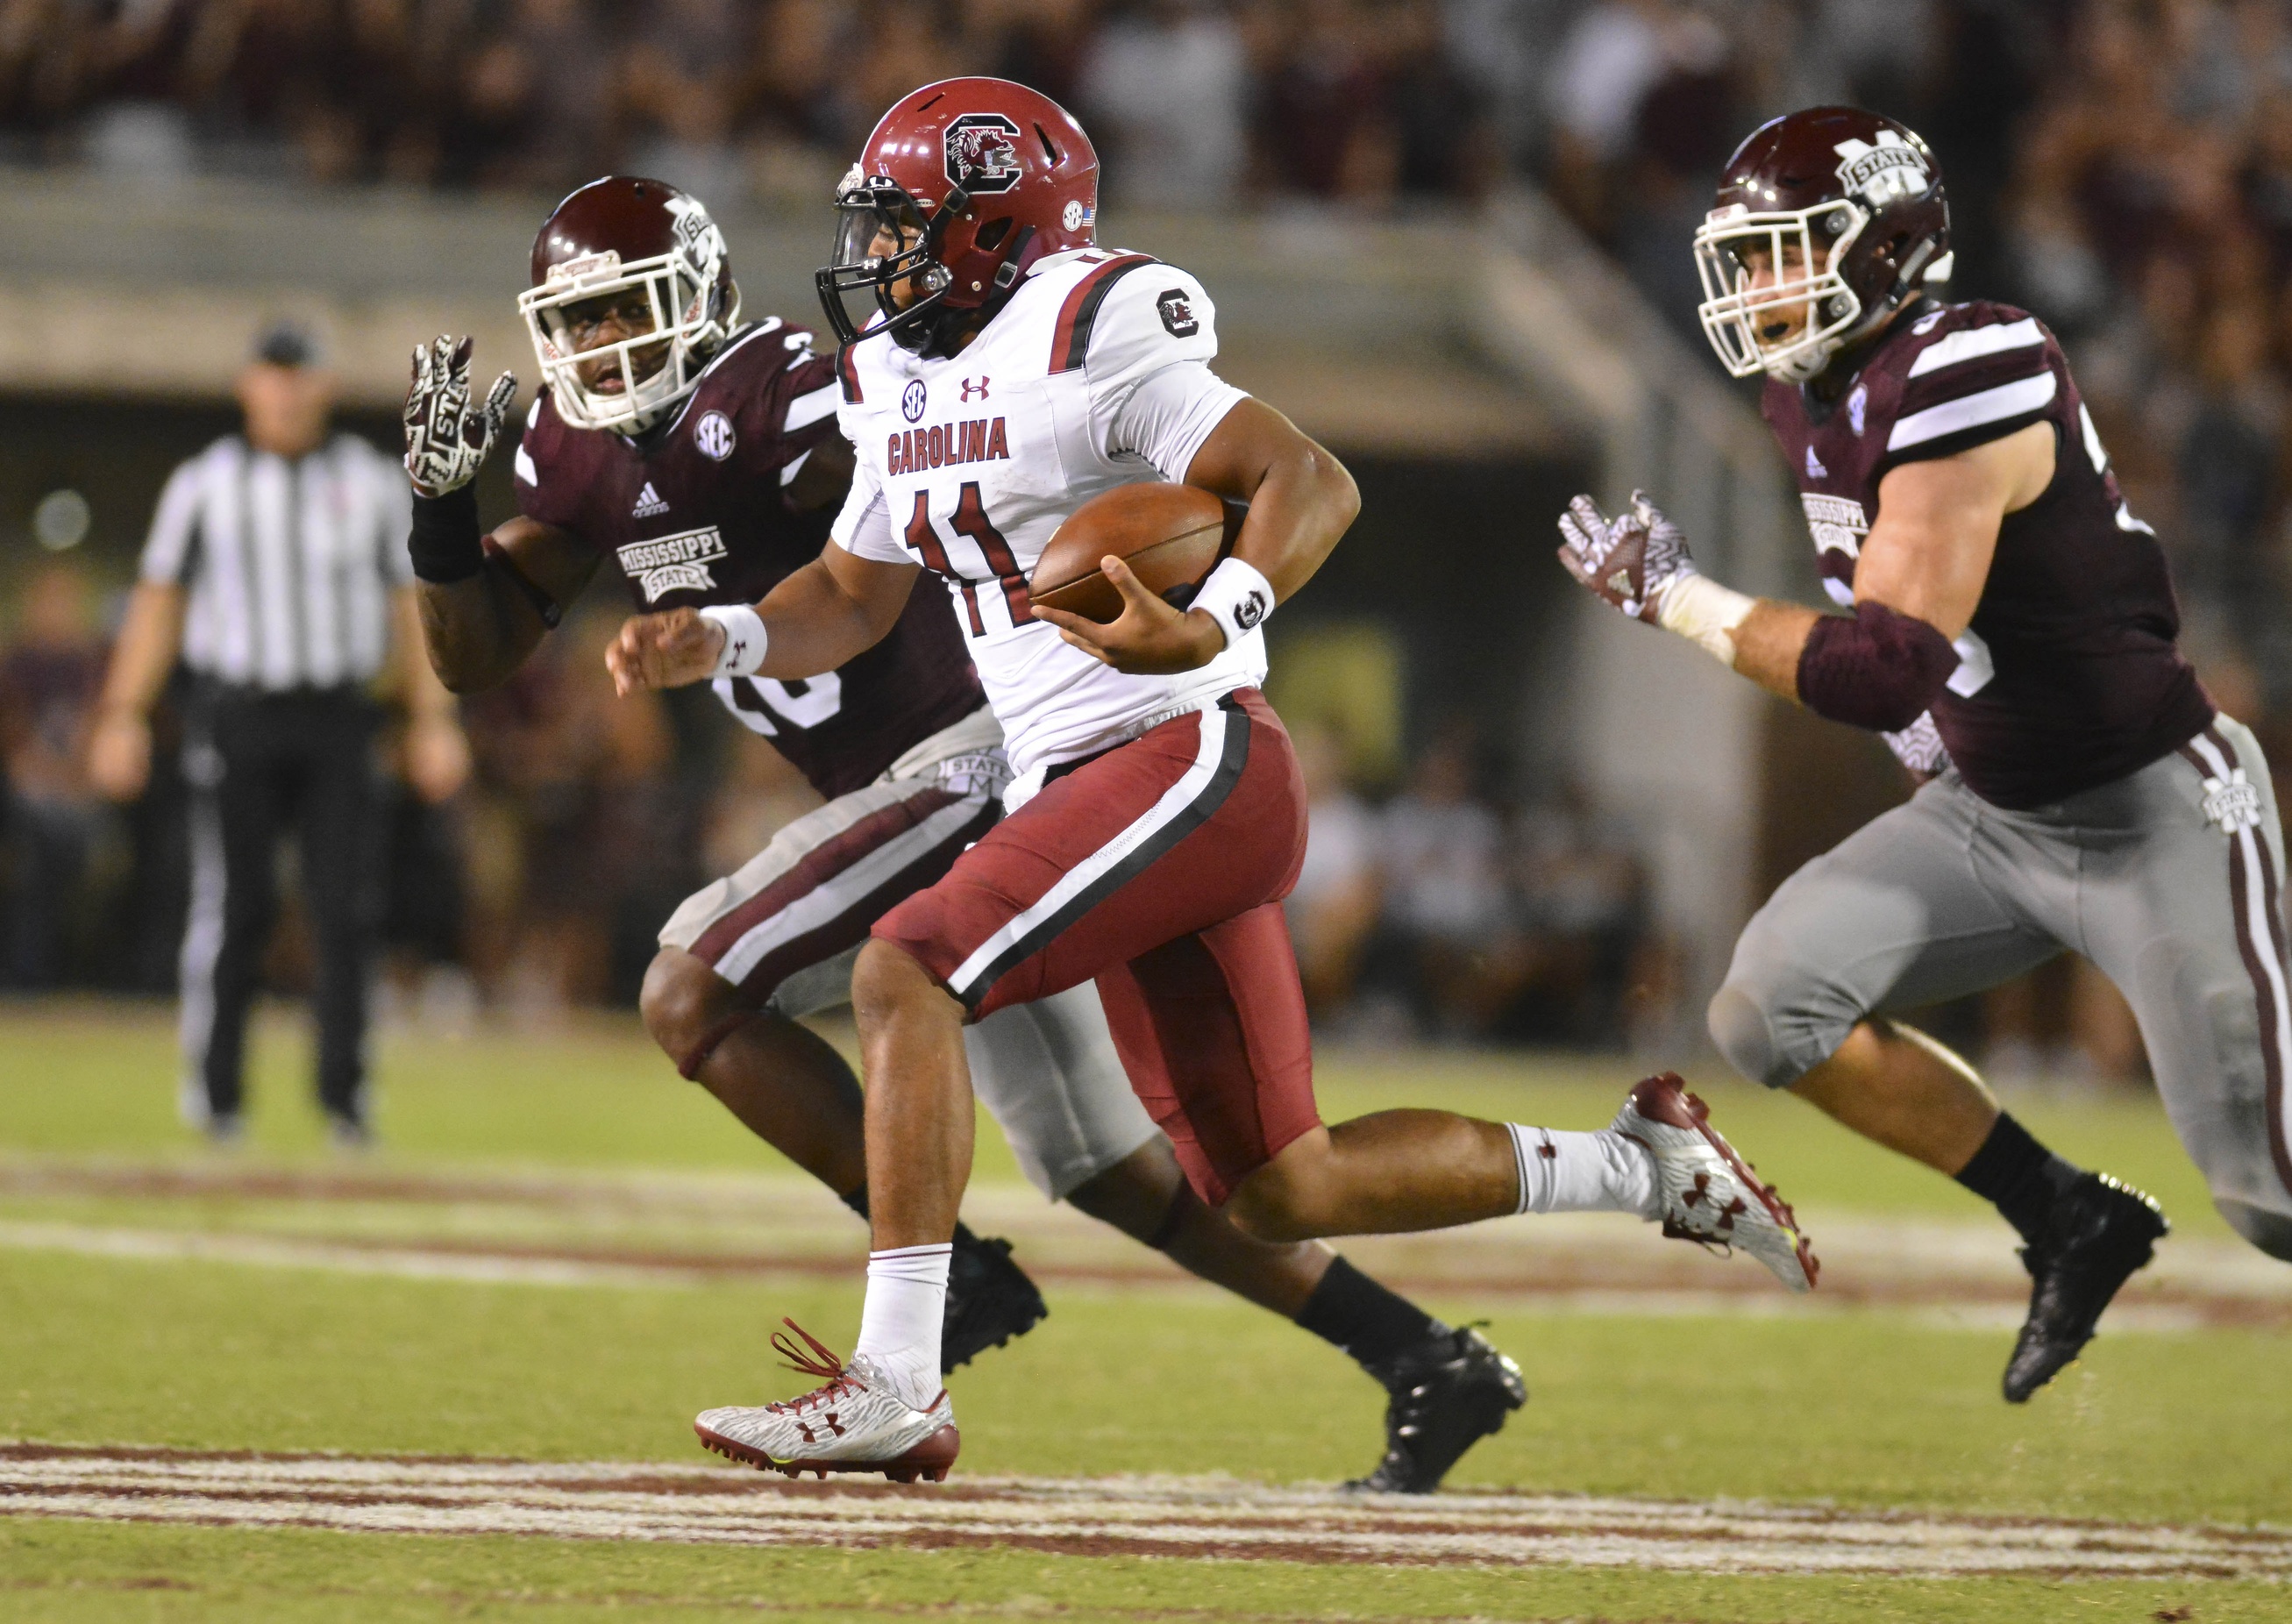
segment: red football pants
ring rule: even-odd
[[[941,882],[899,904],[872,931],[912,955],[977,1017],[1095,979],[1118,1050],[1139,1098],[1171,1140],[1190,1182],[1205,1200],[1222,1205],[1240,1181],[1317,1124],[1304,1002],[1279,901],[1294,885],[1304,855],[1304,789],[1287,731],[1256,690],[1242,690],[1200,711],[1187,713],[1063,773],[964,853]]]

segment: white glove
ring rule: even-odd
[[[1644,492],[1634,490],[1630,509],[1610,521],[1588,494],[1576,497],[1557,522],[1564,542],[1559,552],[1560,561],[1580,583],[1622,613],[1650,623],[1658,623],[1663,597],[1676,579],[1697,574],[1683,533],[1655,507]]]
[[[460,489],[474,478],[497,439],[520,385],[513,374],[504,371],[495,382],[481,407],[469,408],[472,339],[440,335],[432,344],[416,347],[413,352],[412,380],[405,407],[406,451],[404,464],[416,491],[433,498]]]
[[[1922,777],[1932,777],[1948,769],[1951,763],[1931,712],[1923,712],[1908,729],[1881,735],[1888,748],[1905,767]]]
[[[1682,530],[1658,510],[1644,492],[1634,491],[1630,509],[1610,521],[1589,496],[1576,497],[1558,521],[1562,539],[1558,559],[1576,579],[1608,604],[1629,617],[1671,630],[1691,640],[1731,667],[1734,658],[1734,634],[1756,602],[1707,578],[1696,570]]]

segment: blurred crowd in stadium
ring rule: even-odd
[[[733,870],[818,797],[767,744],[732,723],[704,689],[616,699],[603,675],[602,647],[620,622],[618,607],[594,602],[575,614],[509,684],[464,702],[475,770],[469,788],[441,809],[398,787],[375,877],[390,953],[384,996],[412,1014],[459,1020],[481,1004],[520,1017],[545,1017],[579,1003],[632,1003],[661,920],[706,878]],[[1291,910],[1310,995],[1321,1016],[1354,1035],[1613,1044],[1626,985],[1646,976],[1642,874],[1625,835],[1566,799],[1514,812],[1483,792],[1489,765],[1468,730],[1436,735],[1390,792],[1370,798],[1347,780],[1340,740],[1316,728],[1302,739],[1313,801],[1311,848]],[[182,786],[163,712],[154,787],[133,808],[107,808],[87,780],[84,747],[101,681],[106,646],[88,578],[75,563],[54,562],[30,576],[0,661],[0,743],[8,772],[4,858],[0,860],[0,990],[93,985],[164,990],[172,985],[183,886]],[[276,985],[307,983],[311,951],[302,915],[291,909],[268,967]]]
[[[713,198],[823,198],[877,110],[915,83],[972,70],[1025,79],[1074,105],[1102,141],[1116,198],[1144,206],[1466,207],[1518,175],[1540,182],[1695,345],[1690,235],[1731,145],[1761,117],[1815,101],[1850,100],[1899,116],[1928,136],[1948,172],[1958,238],[1957,294],[2026,303],[2062,335],[2132,501],[2173,553],[2192,652],[2215,696],[2292,763],[2292,533],[2285,498],[2292,341],[2292,4],[2263,0],[0,0],[0,158],[164,176],[205,173],[546,192],[613,166],[662,173]],[[406,811],[393,861],[390,901],[400,953],[466,966],[471,994],[513,1005],[627,995],[654,926],[701,870],[730,868],[799,803],[800,788],[761,742],[734,733],[706,701],[609,704],[586,675],[609,619],[582,620],[517,685],[468,707],[478,781],[442,820]],[[1332,1020],[1452,1034],[1586,1040],[1622,1030],[1627,987],[1661,976],[1629,839],[1562,798],[1525,811],[1489,799],[1466,739],[1434,737],[1374,807],[1323,756],[1313,854],[1295,913],[1311,988]],[[125,951],[152,845],[88,798],[75,766],[76,731],[101,655],[86,586],[59,564],[21,592],[0,675],[12,880],[0,982],[97,978],[163,985],[171,946]],[[72,874],[114,898],[108,912],[67,905]],[[2122,1032],[2086,1044],[2100,1066],[2134,1063]]]

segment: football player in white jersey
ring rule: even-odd
[[[1359,497],[1344,467],[1283,416],[1215,376],[1214,308],[1194,279],[1150,257],[1095,247],[1096,157],[1079,125],[1053,101],[1016,84],[975,77],[924,86],[886,113],[840,191],[837,261],[819,276],[824,307],[842,342],[840,421],[859,467],[830,546],[756,606],[679,610],[631,621],[607,656],[624,690],[747,674],[793,678],[837,667],[894,625],[923,567],[941,577],[1017,772],[1005,817],[932,885],[881,917],[852,976],[865,1066],[874,1251],[858,1346],[848,1365],[817,1344],[791,1360],[824,1384],[799,1400],[706,1411],[695,1425],[708,1447],[764,1467],[943,1477],[959,1447],[936,1346],[956,1208],[970,1169],[973,1105],[961,1036],[967,1022],[1094,979],[1125,1069],[1200,1197],[1265,1240],[1429,1229],[1531,1210],[1619,1210],[1663,1224],[1665,1234],[1744,1245],[1794,1289],[1812,1286],[1816,1264],[1787,1206],[1750,1172],[1674,1077],[1639,1084],[1609,1129],[1573,1134],[1407,1110],[1324,1127],[1313,1101],[1305,1010],[1279,902],[1295,880],[1305,838],[1302,783],[1287,734],[1263,698],[1264,617],[1307,581],[1353,519]],[[1108,626],[1031,607],[1026,582],[1052,533],[1085,499],[1126,482],[1178,480],[1250,505],[1233,550],[1182,610],[1147,593],[1118,559],[1104,562],[1127,607]]]

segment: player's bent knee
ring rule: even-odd
[[[940,1001],[956,1009],[961,1008],[916,958],[900,946],[879,938],[871,938],[861,949],[852,969],[851,995],[855,1019],[863,1025],[888,1017],[897,1009],[924,1001]]]
[[[663,948],[649,966],[640,994],[640,1013],[649,1033],[687,1079],[696,1079],[702,1065],[725,1037],[757,1013],[742,1002],[738,990],[698,957],[678,948]]]
[[[2215,1197],[2215,1205],[2226,1221],[2244,1239],[2268,1256],[2282,1261],[2292,1262],[2292,1218],[2231,1198]]]
[[[1789,1086],[1804,1071],[1776,1040],[1772,1022],[1762,1003],[1739,986],[1730,983],[1714,996],[1707,1010],[1707,1032],[1725,1060],[1741,1075],[1774,1089]]]
[[[1252,1239],[1270,1244],[1286,1244],[1316,1238],[1329,1232],[1318,1202],[1319,1184],[1312,1168],[1278,1158],[1243,1178],[1221,1210],[1232,1224]]]

